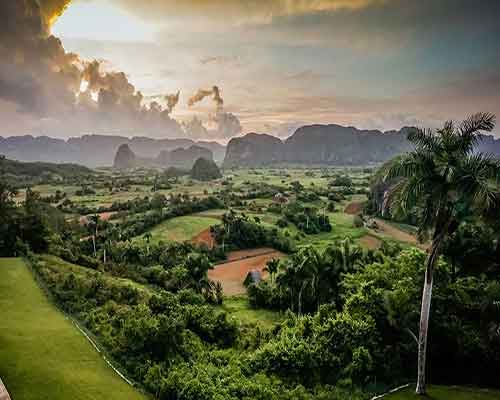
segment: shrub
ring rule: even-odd
[[[364,226],[364,222],[362,217],[359,215],[355,215],[353,221],[353,223],[354,227],[359,228],[360,228]]]

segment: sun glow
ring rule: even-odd
[[[156,30],[150,25],[146,24],[138,18],[131,15],[124,11],[101,0],[93,0],[86,2],[76,2],[66,9],[66,10],[54,23],[52,29],[52,33],[60,37],[96,40],[141,42],[154,40]]]

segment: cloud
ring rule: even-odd
[[[215,124],[216,128],[214,133],[214,137],[227,139],[237,135],[242,132],[242,127],[240,121],[237,116],[231,113],[222,111],[218,111],[213,115],[211,116],[210,121]]]
[[[208,130],[204,126],[201,120],[195,116],[187,122],[183,124],[183,128],[189,138],[196,139],[208,138],[209,134]]]
[[[277,16],[293,16],[313,13],[332,12],[342,10],[357,10],[375,4],[383,4],[388,0],[257,0],[251,1],[217,0],[184,0],[180,2],[176,0],[151,0],[146,3],[142,3],[135,0],[111,0],[115,3],[128,9],[135,14],[151,21],[158,21],[165,17],[176,18],[188,18],[200,21],[209,20],[217,24],[232,25],[239,25],[247,23],[267,23]]]
[[[0,14],[7,23],[0,25],[0,106],[9,111],[8,115],[17,124],[4,123],[2,128],[9,127],[9,133],[21,133],[27,130],[31,133],[66,134],[99,133],[129,133],[154,136],[175,137],[186,136],[181,124],[169,116],[180,100],[180,92],[155,97],[153,101],[146,102],[143,95],[131,82],[125,72],[109,70],[105,62],[99,60],[87,61],[80,58],[77,54],[66,51],[58,38],[50,34],[50,26],[61,14],[71,1],[65,0],[23,0],[14,2],[8,1],[0,3]],[[215,134],[226,135],[235,130],[237,118],[223,111],[223,101],[218,87],[214,86],[209,93],[216,105],[216,122],[220,128]]]
[[[236,66],[241,64],[240,59],[240,57],[234,56],[205,56],[200,59],[200,64],[203,65],[215,65],[219,67],[225,65]]]

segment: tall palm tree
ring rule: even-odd
[[[279,269],[280,261],[278,258],[273,258],[267,262],[266,266],[264,269],[264,271],[268,272],[270,276],[271,282],[272,283],[274,283],[274,278]]]
[[[95,213],[89,217],[89,224],[92,230],[92,234],[93,246],[94,257],[97,257],[97,249],[96,244],[98,233],[98,226],[100,221],[100,217],[99,214]]]
[[[152,236],[151,232],[147,231],[143,236],[146,242],[146,247],[147,255],[149,258],[150,248],[150,244],[152,237]]]
[[[436,131],[417,129],[408,134],[408,140],[416,146],[413,151],[397,159],[388,168],[385,174],[385,181],[399,180],[390,190],[388,201],[390,209],[397,208],[406,212],[418,205],[420,210],[419,223],[419,234],[424,237],[430,234],[431,242],[425,266],[425,277],[422,297],[418,349],[418,374],[416,390],[417,394],[425,394],[425,375],[426,351],[434,269],[444,240],[457,229],[460,220],[470,213],[486,217],[491,210],[497,207],[500,200],[500,161],[490,156],[473,152],[480,138],[479,131],[492,131],[495,125],[495,115],[488,113],[479,113],[471,116],[456,127],[452,121],[446,122],[442,128]]]
[[[363,258],[363,253],[360,247],[354,244],[351,238],[347,237],[340,241],[336,241],[326,248],[322,254],[323,262],[323,267],[320,271],[319,283],[320,287],[318,304],[322,302],[326,299],[335,299],[335,303],[340,299],[339,290],[339,286],[342,275],[353,271],[361,262]]]

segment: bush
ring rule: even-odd
[[[276,225],[281,228],[284,228],[288,226],[288,222],[285,218],[281,218],[276,221]]]
[[[354,227],[359,228],[363,227],[364,226],[364,222],[362,217],[359,215],[355,215],[353,219],[353,223]]]

